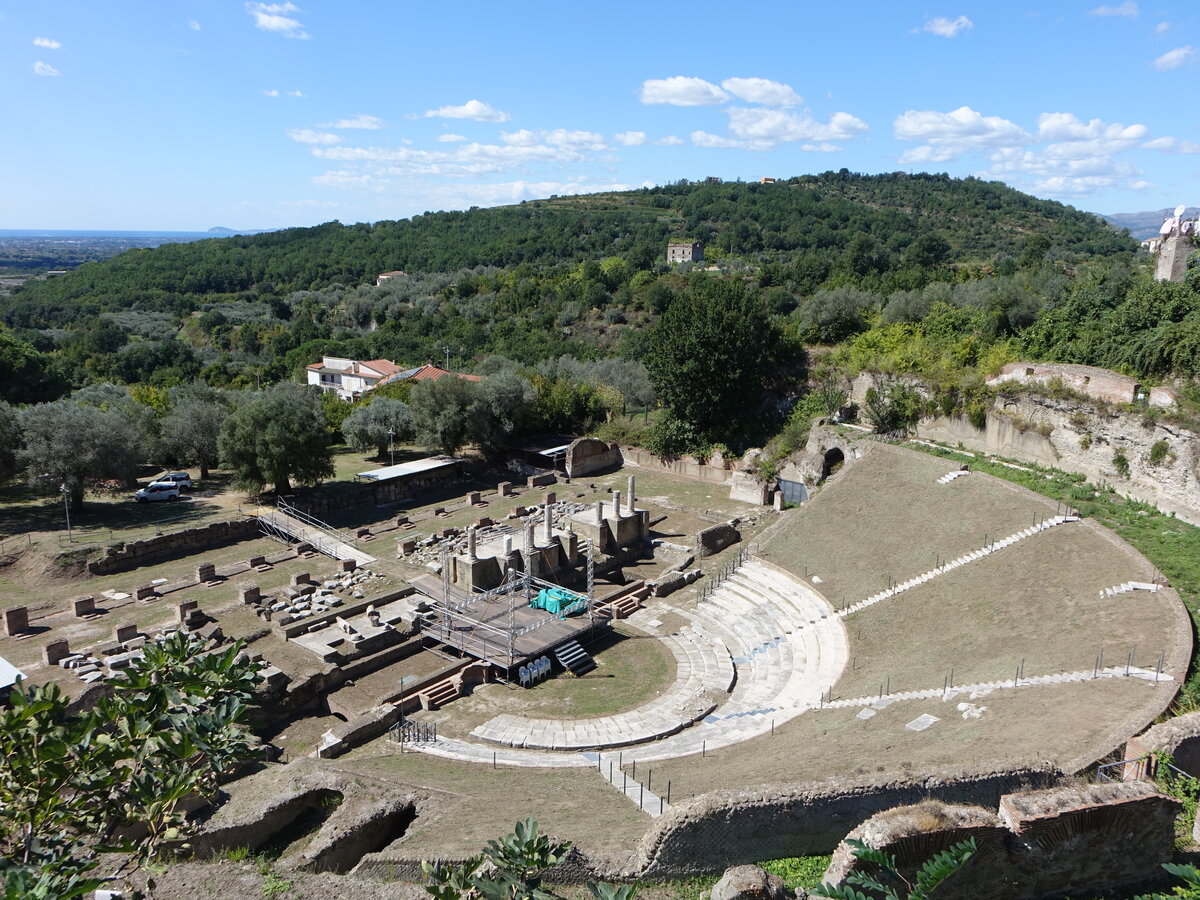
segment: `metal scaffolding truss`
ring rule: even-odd
[[[585,544],[587,579],[586,593],[581,593],[527,573],[509,569],[501,586],[467,595],[452,590],[449,578],[448,552],[443,554],[441,599],[431,599],[431,622],[425,626],[426,633],[435,636],[446,645],[506,668],[512,668],[524,655],[518,647],[519,639],[559,620],[558,616],[548,614],[534,622],[518,625],[518,611],[529,607],[531,600],[543,589],[569,590],[584,600],[589,629],[595,626],[594,577],[594,563],[590,544]],[[497,615],[497,604],[503,604],[502,611]]]

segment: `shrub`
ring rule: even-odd
[[[1123,451],[1118,450],[1114,452],[1112,461],[1117,473],[1123,478],[1130,478],[1131,470],[1128,458]]]
[[[1086,451],[1092,446],[1093,440],[1090,433],[1084,433],[1081,437],[1079,442],[1080,448]]]
[[[1148,460],[1150,465],[1159,465],[1166,459],[1170,448],[1169,442],[1164,439],[1158,441],[1151,447]]]

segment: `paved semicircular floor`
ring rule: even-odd
[[[578,752],[621,747],[625,758],[643,760],[673,758],[738,743],[756,737],[820,704],[822,695],[838,680],[849,656],[844,625],[828,602],[805,583],[763,561],[751,559],[693,609],[679,609],[654,602],[627,619],[631,625],[662,638],[677,659],[677,683],[656,700],[624,713],[592,719],[525,718],[508,714],[497,716],[475,729],[471,735],[486,744],[443,739],[419,748],[426,752],[462,759],[532,766],[595,765],[596,755]],[[675,634],[657,628],[658,618],[669,611],[691,620]],[[716,704],[710,697],[728,692],[728,699]]]

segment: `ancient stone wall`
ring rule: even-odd
[[[366,507],[386,506],[436,491],[444,491],[462,483],[465,476],[465,468],[460,465],[445,471],[440,470],[376,482],[367,482],[335,495],[306,496],[289,499],[297,508],[320,519],[328,519],[339,513]]]
[[[703,558],[714,555],[729,546],[741,540],[741,535],[737,528],[727,522],[705,528],[698,533],[696,539],[696,557]]]
[[[998,813],[976,807],[951,807],[929,802],[878,814],[848,835],[895,856],[901,873],[910,878],[923,861],[957,843],[973,837],[978,848],[962,869],[938,888],[937,896],[946,900],[1009,900],[1067,894],[1089,894],[1158,876],[1161,864],[1170,859],[1174,848],[1174,820],[1183,805],[1143,781],[1020,792],[1001,797]],[[823,880],[839,884],[849,873],[862,866],[845,844],[840,846]]]
[[[841,778],[796,785],[769,786],[705,794],[690,802],[675,805],[653,825],[640,844],[634,862],[636,875],[655,878],[676,878],[718,871],[728,866],[769,859],[831,852],[851,829],[877,813],[896,806],[912,804],[931,797],[945,802],[995,806],[1002,795],[1028,787],[1043,787],[1057,783],[1062,774],[1049,763],[1035,763],[998,770],[938,769],[920,775]]]
[[[1164,753],[1170,755],[1172,765],[1195,777],[1200,777],[1200,712],[1182,715],[1152,727],[1142,734],[1129,739],[1126,745],[1124,758],[1128,760],[1136,759],[1150,753]],[[1141,767],[1138,772],[1144,772],[1147,768]]]
[[[593,438],[584,437],[574,440],[567,449],[565,461],[566,474],[570,477],[579,477],[621,466],[623,462],[621,448],[615,443],[609,443]]]
[[[244,519],[213,523],[207,526],[187,529],[142,540],[117,544],[107,548],[101,557],[88,563],[88,571],[94,575],[107,575],[190,555],[255,538],[260,534],[257,518],[248,517]]]
[[[1200,440],[1195,433],[1167,422],[1152,422],[1140,416],[1085,403],[1033,395],[999,397],[987,416],[985,430],[976,430],[964,417],[938,418],[922,421],[917,432],[920,437],[953,445],[962,444],[966,449],[1038,463],[1085,475],[1091,480],[1110,483],[1120,492],[1149,503],[1194,524],[1200,524]],[[1115,467],[1114,456],[1119,451],[1125,455],[1130,467],[1129,478],[1122,477]],[[1151,450],[1159,441],[1166,441],[1166,456],[1152,463]]]
[[[627,447],[621,450],[625,463],[648,469],[669,472],[675,475],[707,482],[724,484],[729,481],[732,473],[731,466],[722,459],[719,466],[714,459],[705,464],[689,456],[669,458],[661,457],[641,448]]]
[[[1049,384],[1057,382],[1066,387],[1094,398],[1114,403],[1133,403],[1137,397],[1140,388],[1135,379],[1110,370],[1089,366],[1069,364],[1022,362],[1005,364],[998,375],[988,379],[988,386],[995,386],[1007,382]]]

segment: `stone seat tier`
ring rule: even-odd
[[[506,714],[495,716],[472,731],[472,737],[510,747],[543,750],[578,750],[625,746],[660,739],[676,733],[713,710],[716,704],[712,695],[728,692],[734,685],[735,669],[725,645],[702,628],[685,627],[675,634],[657,635],[676,659],[676,682],[660,696],[632,710],[592,719],[556,719],[525,717]],[[635,625],[648,616],[642,611],[626,620]]]

